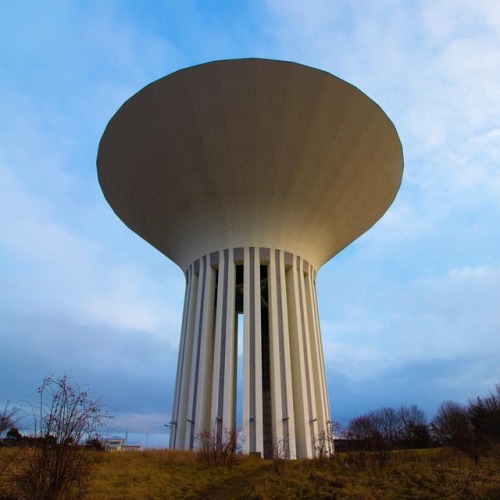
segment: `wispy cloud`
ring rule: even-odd
[[[446,367],[452,360],[461,359],[464,367],[474,365],[477,369],[482,365],[481,374],[477,373],[474,383],[486,390],[497,372],[495,361],[500,350],[500,340],[496,334],[500,327],[500,315],[495,299],[500,288],[500,267],[480,266],[452,269],[444,275],[412,282],[406,287],[399,285],[397,289],[384,289],[365,305],[366,309],[352,311],[352,306],[342,314],[346,319],[337,323],[324,323],[323,328],[326,354],[329,366],[351,380],[368,382],[372,377],[383,377],[396,369],[401,370],[406,366],[422,366],[422,371],[427,363],[441,363],[444,369],[436,377],[444,380],[456,375],[447,372]]]

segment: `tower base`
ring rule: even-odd
[[[237,428],[237,400],[241,401],[241,434],[244,453],[259,453],[267,459],[278,453],[283,458],[312,458],[320,447],[332,451],[330,415],[315,284],[316,271],[301,257],[282,250],[252,247],[221,250],[201,257],[191,264],[186,271],[186,290],[170,441],[170,447],[176,449],[196,449],[198,436],[212,431],[218,442]],[[243,367],[238,371],[238,336],[243,344]],[[243,314],[243,335],[238,335],[238,317]],[[241,374],[241,395],[237,394],[237,372]]]

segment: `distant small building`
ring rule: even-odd
[[[140,451],[141,445],[140,443],[136,442],[127,442],[123,444],[121,448],[121,451]]]
[[[108,451],[121,451],[122,447],[125,443],[125,438],[124,438],[117,436],[113,436],[104,440],[105,450]]]
[[[108,451],[139,451],[141,447],[141,444],[136,442],[127,442],[126,439],[119,436],[112,436],[104,440],[105,450]]]

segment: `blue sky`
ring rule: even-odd
[[[374,1],[293,0],[243,1],[32,1],[0,2],[0,405],[33,399],[44,376],[67,374],[79,383],[94,386],[95,394],[116,410],[113,432],[129,432],[148,444],[166,444],[164,423],[170,421],[185,281],[178,268],[123,225],[107,205],[98,185],[95,164],[98,143],[107,123],[123,101],[150,82],[183,67],[218,59],[256,57],[290,60],[326,70],[357,86],[383,108],[399,130],[405,156],[404,182],[394,205],[377,225],[322,268],[317,279],[327,373],[333,419],[342,420],[384,405],[418,404],[431,418],[439,403],[448,398],[466,403],[469,397],[485,394],[500,381],[500,48],[500,4],[496,0]]]

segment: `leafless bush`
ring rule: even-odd
[[[450,445],[466,454],[478,465],[481,457],[490,446],[490,441],[483,433],[477,432],[472,421],[470,409],[463,405],[452,401],[446,401],[439,408],[436,415],[431,424],[432,431],[439,442]]]
[[[278,475],[282,475],[284,471],[285,467],[286,461],[290,459],[290,437],[288,435],[284,436],[278,437],[273,440],[273,466],[274,472]]]
[[[478,397],[470,401],[468,406],[471,422],[476,432],[482,435],[493,443],[500,443],[500,384],[496,384],[495,391],[490,392],[489,396],[483,397]]]
[[[424,413],[415,405],[402,405],[398,408],[383,407],[352,419],[348,422],[347,426],[336,433],[337,438],[341,437],[337,442],[340,449],[356,455],[356,463],[364,468],[366,461],[365,452],[376,452],[371,456],[375,457],[380,467],[384,467],[390,458],[389,450],[397,449],[426,448],[430,442],[430,434]]]
[[[394,449],[420,447],[426,447],[429,440],[429,436],[428,429],[424,413],[415,405],[402,405],[398,408],[385,407],[375,410],[373,410],[366,414],[353,420],[354,421],[360,418],[365,420],[369,425],[369,433],[373,435],[374,431],[389,446]]]
[[[379,422],[370,414],[351,419],[346,427],[342,427],[337,424],[337,430],[336,435],[342,438],[343,443],[341,447],[346,454],[345,467],[353,466],[359,469],[365,469],[374,459],[380,468],[385,467],[390,459],[390,441],[386,439],[380,430]]]
[[[315,457],[318,461],[320,465],[323,465],[325,458],[331,458],[333,454],[333,446],[334,448],[333,438],[332,434],[326,431],[322,431],[314,438],[314,447]]]
[[[15,427],[20,417],[20,412],[21,414],[20,408],[15,407],[10,409],[9,410],[8,403],[7,404],[3,411],[0,415],[0,440],[6,432]]]
[[[88,480],[94,464],[94,455],[84,447],[85,443],[96,438],[97,431],[110,418],[98,402],[90,400],[88,393],[77,385],[72,385],[67,377],[57,379],[50,377],[44,380],[39,390],[40,399],[38,405],[31,405],[34,422],[34,433],[28,442],[32,445],[23,449],[10,469],[9,491],[0,493],[10,498],[27,498],[52,500],[81,498],[85,491]]]
[[[232,429],[224,428],[220,436],[215,429],[207,430],[199,432],[196,437],[198,444],[198,453],[201,461],[214,467],[219,466],[229,466],[235,463],[237,457],[237,453],[241,450],[242,440],[241,431],[238,429]]]

